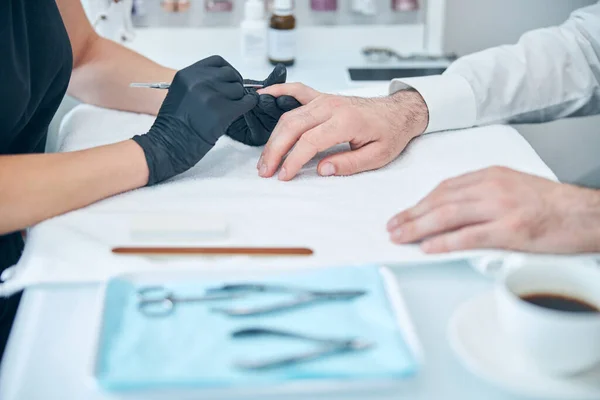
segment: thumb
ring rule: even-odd
[[[277,64],[273,70],[265,80],[264,85],[265,87],[270,86],[276,84],[281,84],[286,82],[287,76],[287,71],[286,67],[282,64]]]
[[[318,173],[322,176],[329,176],[333,175],[340,176],[344,176],[356,174],[362,172],[381,168],[392,160],[387,160],[379,147],[373,144],[369,144],[356,150],[352,150],[335,154],[325,158],[318,164]]]

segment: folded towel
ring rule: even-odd
[[[206,214],[223,216],[229,226],[229,237],[209,244],[229,246],[302,246],[312,248],[316,255],[303,260],[253,259],[244,262],[264,265],[301,262],[305,265],[351,265],[412,262],[432,259],[422,254],[417,246],[397,246],[390,243],[385,227],[387,221],[393,214],[415,203],[445,178],[493,165],[503,165],[554,179],[554,175],[516,131],[508,126],[490,126],[460,131],[426,135],[414,141],[400,157],[385,168],[348,177],[319,177],[314,169],[318,161],[340,147],[320,155],[306,166],[297,178],[289,182],[259,178],[255,166],[262,149],[245,146],[224,136],[196,167],[163,184],[119,195],[78,211],[42,223],[30,230],[24,256],[10,285],[13,290],[36,283],[97,281],[106,279],[115,273],[154,267],[159,264],[130,258],[124,260],[109,253],[112,246],[131,244],[130,219],[133,213],[157,213],[174,212],[202,219],[194,214],[201,210]],[[146,131],[154,120],[151,116],[131,114],[84,105],[76,107],[65,119],[57,141],[60,151],[72,151],[115,142]],[[220,265],[232,260],[203,258],[202,265]],[[476,253],[432,257],[438,259],[472,256]],[[184,244],[204,245],[200,240]]]
[[[106,291],[105,310],[98,354],[96,375],[102,387],[112,390],[193,387],[203,388],[220,387],[251,387],[303,380],[322,380],[397,379],[415,373],[418,366],[415,350],[410,347],[405,337],[408,333],[399,328],[398,321],[386,293],[379,269],[374,267],[355,267],[291,273],[259,281],[320,290],[367,290],[367,294],[354,300],[326,302],[288,312],[254,317],[234,318],[209,311],[216,303],[177,304],[174,312],[167,317],[147,317],[139,312],[136,293],[139,284],[123,279],[116,279],[110,282]],[[376,344],[372,349],[341,354],[291,366],[257,372],[242,371],[234,366],[236,360],[259,359],[295,354],[299,352],[314,349],[314,344],[296,340],[269,337],[257,338],[231,339],[230,332],[247,327],[266,327],[322,337],[363,339]],[[221,281],[176,281],[163,284],[180,296],[202,294],[206,288],[222,285]],[[253,295],[252,298],[227,302],[227,306],[248,304],[262,295]]]

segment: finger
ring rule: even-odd
[[[244,81],[238,71],[234,68],[230,66],[223,66],[225,67],[220,67],[217,74],[218,78],[224,82],[233,82],[240,83]]]
[[[475,184],[481,182],[489,173],[487,168],[467,173],[445,180],[447,181],[442,182],[447,189],[456,188],[461,188],[466,186]]]
[[[388,232],[407,222],[413,220],[422,216],[434,209],[443,205],[453,203],[474,200],[486,194],[486,189],[479,186],[483,178],[475,174],[468,174],[457,178],[453,178],[443,182],[411,208],[409,208],[396,215],[389,220],[387,226]]]
[[[377,169],[385,165],[390,161],[381,158],[381,150],[377,144],[373,143],[354,150],[343,152],[326,157],[318,164],[318,171],[321,176],[328,176],[332,175],[343,176],[351,175],[366,171]]]
[[[494,222],[469,226],[452,232],[433,237],[420,244],[423,251],[430,254],[475,249],[488,249],[509,248],[510,238],[503,229],[500,222]]]
[[[284,84],[278,84],[261,89],[257,91],[260,94],[267,94],[271,95],[275,97],[279,97],[284,95],[291,96],[297,99],[303,105],[307,104],[317,98],[321,93],[307,86],[300,83],[288,83]]]
[[[270,117],[276,122],[277,122],[283,113],[277,105],[276,99],[272,96],[268,95],[259,95],[259,101],[258,106],[259,110]]]
[[[287,70],[284,64],[277,64],[273,70],[265,80],[264,83],[265,87],[274,85],[275,84],[282,84],[286,82],[287,74]]]
[[[283,114],[270,137],[263,151],[261,165],[259,168],[259,174],[263,177],[272,177],[279,166],[283,158],[297,142],[304,133],[321,124],[330,118],[332,112],[325,107],[318,107],[304,106],[294,110]]]
[[[465,202],[450,204],[439,207],[424,215],[411,221],[401,225],[390,232],[392,241],[399,244],[410,243],[418,241],[441,233],[448,232],[467,226],[493,220],[495,216],[494,210],[485,202]]]
[[[262,112],[270,117],[271,117],[276,124],[284,113],[300,107],[302,106],[297,100],[289,96],[284,96],[277,98],[270,95],[260,95],[258,107]]]
[[[216,67],[231,66],[224,58],[218,55],[213,55],[197,62],[193,65],[201,65],[205,67]]]
[[[295,109],[301,107],[301,103],[295,98],[291,96],[283,95],[284,96],[277,97],[275,101],[278,108],[284,112],[287,112]]]
[[[283,164],[278,177],[280,180],[287,181],[295,177],[302,167],[314,157],[318,153],[338,144],[349,142],[349,138],[344,133],[337,129],[334,121],[330,119],[326,122],[315,127],[302,135],[292,150],[286,158]]]
[[[253,97],[255,100],[255,105],[257,102],[257,98],[258,96],[246,93],[243,87],[240,83],[226,82],[222,82],[215,85],[216,89],[221,93],[225,95],[228,99],[233,100],[238,100],[244,97]]]

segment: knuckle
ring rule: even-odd
[[[453,180],[451,179],[445,179],[438,185],[438,189],[443,190],[445,190],[451,187]]]
[[[509,168],[502,166],[494,166],[488,168],[488,175],[497,179],[501,180],[505,178],[511,170]]]
[[[305,146],[318,151],[319,149],[318,145],[318,141],[315,135],[308,134],[304,134],[299,140],[299,143],[303,146]]]
[[[376,155],[376,161],[380,164],[386,164],[395,158],[395,153],[393,149],[388,146],[383,146],[380,150]]]
[[[494,195],[494,197],[500,196],[504,191],[505,187],[503,183],[500,179],[494,178],[488,180],[484,184],[483,190],[484,195],[486,192]]]
[[[514,234],[516,233],[520,233],[524,232],[526,227],[527,223],[526,219],[521,215],[506,219],[503,223],[504,229],[509,232]]]
[[[460,241],[460,248],[471,248],[480,246],[485,244],[489,235],[488,235],[487,231],[481,230],[472,231],[464,235]]]
[[[209,61],[214,61],[218,63],[226,63],[225,59],[222,56],[218,55],[212,55],[206,60]]]
[[[358,160],[354,157],[349,157],[351,156],[347,157],[346,158],[345,162],[346,166],[345,170],[346,168],[345,174],[353,174],[359,171],[360,171],[360,166]]]
[[[509,196],[499,196],[495,202],[495,210],[499,212],[505,212],[515,207],[516,203],[515,199]]]
[[[411,240],[419,235],[418,221],[412,221],[410,222],[406,222],[402,227],[402,232],[405,237],[410,240]]]
[[[295,125],[295,121],[296,121],[292,113],[285,113],[280,117],[279,124],[280,126],[284,131],[293,129]]]
[[[453,204],[449,204],[443,206],[439,208],[436,214],[437,218],[437,222],[439,226],[446,226],[450,224],[455,219],[458,214],[460,210],[460,206]]]
[[[335,109],[342,107],[345,104],[344,99],[340,96],[328,96],[327,100],[327,104],[330,108]]]

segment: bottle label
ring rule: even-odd
[[[282,30],[270,28],[269,30],[268,51],[269,58],[276,61],[289,61],[295,59],[296,47],[296,30]]]
[[[267,55],[266,36],[266,30],[252,30],[244,33],[242,37],[242,55],[245,60],[248,61],[248,59],[255,59],[259,60],[264,61]]]

